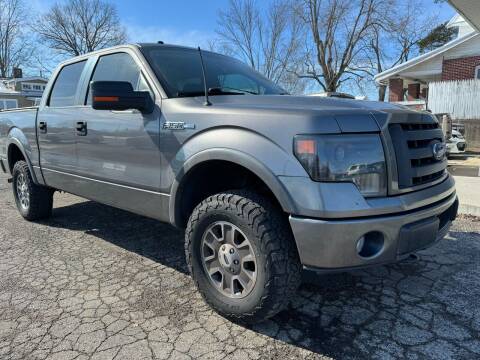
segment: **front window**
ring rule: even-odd
[[[150,91],[149,87],[142,75],[140,69],[133,58],[129,54],[122,52],[101,56],[99,59],[92,76],[91,82],[100,81],[120,81],[129,82],[134,90],[139,91]],[[87,103],[89,106],[92,102],[90,91],[87,95]]]
[[[169,97],[179,97],[200,96],[204,94],[204,85],[200,55],[198,49],[176,48],[165,46],[142,47],[143,53],[152,67]],[[285,94],[284,90],[249,67],[241,62],[232,58],[209,52],[203,52],[207,78],[207,87],[211,95],[239,95],[243,94],[266,95],[276,95]]]

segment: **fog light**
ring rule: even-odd
[[[360,253],[364,247],[365,241],[365,236],[362,236],[359,240],[358,238],[356,249],[357,247],[357,253]]]
[[[374,231],[375,232],[370,232],[364,235],[357,240],[356,249],[359,256],[366,259],[374,257],[380,254],[384,247],[384,237],[382,233]]]

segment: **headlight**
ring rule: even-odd
[[[386,166],[382,143],[380,137],[374,134],[356,134],[354,135],[330,135],[296,136],[294,140],[294,151],[295,155],[313,180],[321,182],[353,182],[365,197],[371,197],[386,196]]]

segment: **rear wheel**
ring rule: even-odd
[[[224,316],[246,322],[258,322],[274,315],[286,307],[300,283],[301,266],[291,231],[287,220],[278,208],[272,205],[267,199],[249,191],[231,191],[209,197],[196,207],[190,218],[186,233],[186,251],[187,261],[194,280],[204,299],[218,312]]]
[[[47,218],[51,216],[53,205],[53,190],[49,188],[37,185],[33,182],[29,167],[25,161],[19,161],[14,165],[13,172],[13,181],[12,183],[13,193],[17,207],[21,215],[26,219],[32,221]]]

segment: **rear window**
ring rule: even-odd
[[[19,107],[16,99],[0,99],[0,110],[7,109],[11,109]]]
[[[57,77],[50,95],[49,106],[54,107],[62,107],[75,105],[75,97],[80,78],[84,68],[86,61],[83,61],[63,67]]]

